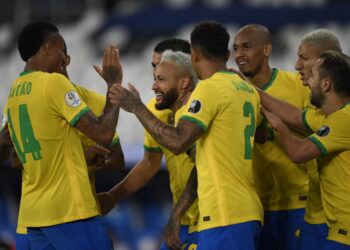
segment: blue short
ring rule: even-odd
[[[225,250],[256,250],[258,247],[259,236],[261,231],[261,223],[258,221],[250,221],[247,222],[209,229],[199,232],[198,241],[198,245],[197,250],[212,250],[216,249]]]
[[[73,250],[82,249],[86,249],[97,250],[95,249],[108,250],[113,249],[113,245],[112,242],[107,235],[106,231],[100,217],[94,217],[92,218],[65,223],[47,227],[28,228],[27,232],[30,239],[31,249],[41,249],[45,250],[58,249]]]
[[[286,250],[295,250],[299,249],[299,233],[304,221],[305,208],[298,209],[279,211],[265,211],[264,216],[264,225],[261,233],[259,245],[259,250],[275,250],[279,249]]]
[[[323,246],[326,241],[328,234],[328,228],[327,224],[310,224],[305,221],[304,222],[300,230],[299,245],[300,243],[299,248],[301,250],[318,249],[322,249]]]
[[[180,239],[184,250],[192,249],[193,247],[197,246],[198,242],[198,232],[194,232],[190,233],[188,232],[189,226],[185,225],[182,225],[180,228],[179,237]],[[166,245],[164,240],[161,245],[160,250],[169,250],[169,249]]]
[[[322,250],[350,250],[350,246],[348,245],[343,244],[335,241],[327,240],[324,243],[322,248],[320,249]]]
[[[20,234],[16,233],[15,238],[16,246],[16,250],[28,250],[32,249],[30,247],[30,243],[29,238],[27,234]]]

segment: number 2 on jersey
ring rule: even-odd
[[[11,131],[12,136],[11,137],[19,159],[22,164],[26,163],[26,159],[25,155],[28,153],[31,153],[34,160],[38,160],[42,159],[41,154],[41,147],[39,141],[35,137],[34,133],[28,112],[27,105],[22,103],[19,107],[19,125],[23,151],[22,151],[18,140],[14,130],[11,117],[10,110],[7,111],[8,115],[8,120],[9,128]]]
[[[245,148],[245,153],[244,158],[247,159],[252,159],[252,152],[251,137],[255,136],[254,135],[255,129],[255,118],[254,109],[251,103],[249,102],[245,102],[243,106],[243,113],[244,117],[249,117],[250,115],[250,124],[246,126],[244,130]]]

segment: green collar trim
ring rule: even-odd
[[[267,90],[274,82],[276,78],[278,73],[278,69],[274,68],[273,67],[273,71],[270,79],[267,83],[263,85],[262,89],[265,90]]]
[[[28,71],[24,71],[19,74],[20,77],[24,76],[33,72],[35,71],[33,70],[26,70]]]

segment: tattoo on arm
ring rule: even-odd
[[[141,103],[135,113],[137,117],[149,133],[162,145],[167,148],[174,153],[177,154],[184,152],[190,147],[191,147],[204,131],[203,131],[201,127],[189,121],[184,120],[180,120],[177,126],[175,127],[170,126],[157,119],[145,106],[145,105]]]
[[[93,140],[101,145],[105,146],[109,146],[112,140],[115,133],[115,129],[117,124],[119,112],[119,108],[113,107],[107,110],[99,117],[97,117],[90,111],[80,118],[78,122],[76,123],[75,127]]]

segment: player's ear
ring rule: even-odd
[[[226,59],[226,63],[228,61],[231,55],[231,51],[229,50],[228,49],[226,56],[225,61]]]
[[[264,54],[267,58],[268,57],[271,55],[272,51],[272,47],[271,43],[267,43],[269,44],[264,45]]]
[[[325,93],[330,91],[332,87],[333,84],[332,83],[331,79],[328,77],[324,77],[326,78],[321,79],[321,83],[320,84],[321,90]]]
[[[41,48],[46,55],[50,56],[52,53],[52,45],[51,41],[46,41],[42,46]]]
[[[197,48],[192,48],[191,51],[191,57],[193,62],[197,62],[199,61],[201,57],[201,53],[199,49]]]
[[[181,89],[187,89],[189,87],[191,79],[190,80],[190,76],[185,76],[182,78]]]

